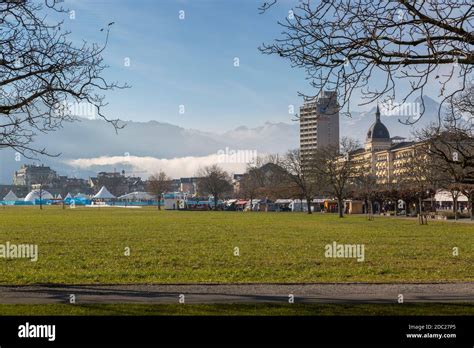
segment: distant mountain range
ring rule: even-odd
[[[35,141],[35,147],[45,148],[54,153],[61,153],[60,157],[41,157],[41,163],[49,165],[60,174],[79,177],[88,177],[96,174],[98,170],[124,170],[145,176],[157,165],[171,168],[171,175],[191,176],[197,165],[205,163],[219,151],[234,150],[255,150],[259,153],[282,153],[299,146],[299,123],[275,123],[267,122],[260,127],[252,128],[242,126],[224,133],[215,133],[183,128],[171,124],[154,121],[146,122],[126,122],[126,127],[116,133],[111,125],[101,120],[82,119],[75,123],[67,124],[61,129],[53,133],[39,135]],[[436,120],[439,104],[426,96],[425,101],[426,112],[421,119],[414,127],[404,125],[398,121],[405,118],[396,116],[382,116],[382,121],[390,131],[391,136],[400,136],[409,138],[414,129]],[[340,123],[341,136],[349,136],[363,143],[368,129],[375,119],[375,107],[367,112],[353,112],[351,118],[341,116]],[[16,162],[13,150],[1,150],[0,155],[0,183],[11,184],[13,172],[23,163],[35,163],[24,158]],[[245,166],[235,167],[235,170],[243,170]],[[133,158],[131,162],[124,161],[123,158]],[[180,167],[185,169],[180,175]]]

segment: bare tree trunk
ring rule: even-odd
[[[158,210],[162,211],[161,210],[161,195],[158,195]]]
[[[419,218],[418,216],[419,222],[421,224],[423,224],[422,207],[422,201],[421,194],[418,200],[418,214]]]
[[[427,218],[423,213],[423,204],[422,197],[420,194],[419,201],[419,223],[422,225],[427,224]]]
[[[337,198],[338,204],[338,209],[339,217],[342,218],[344,217],[343,204],[343,199],[339,197]]]
[[[457,220],[457,201],[458,201],[457,197],[454,197],[453,195],[453,207],[454,219]]]
[[[367,204],[368,220],[371,221],[374,219],[373,212],[372,202],[369,198],[367,201]]]
[[[217,211],[218,200],[218,196],[216,195],[214,195],[214,210]]]
[[[474,192],[471,192],[469,197],[470,207],[470,219],[474,221]]]
[[[312,214],[311,207],[311,198],[308,197],[306,198],[308,210],[308,214]]]

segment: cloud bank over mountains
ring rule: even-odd
[[[144,177],[145,178],[159,170],[165,171],[170,177],[174,178],[194,176],[201,167],[218,163],[223,168],[230,173],[241,173],[245,171],[246,167],[246,163],[242,162],[235,163],[223,162],[218,154],[214,154],[206,156],[192,156],[167,159],[162,159],[148,156],[144,157],[132,156],[105,156],[93,158],[85,158],[65,161],[70,166],[82,170],[98,172],[104,170],[110,170],[110,168],[127,168],[127,172]]]

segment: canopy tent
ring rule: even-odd
[[[119,200],[138,201],[146,201],[153,200],[155,197],[152,195],[146,192],[132,192],[118,197]]]
[[[58,194],[56,198],[57,199],[63,200],[62,199],[62,198],[61,194]]]
[[[289,208],[294,212],[303,211],[307,212],[308,210],[308,206],[307,201],[302,200],[298,199],[294,199],[289,205]],[[313,209],[313,207],[310,208]]]
[[[302,201],[301,199],[294,199],[290,201],[292,202],[291,203],[295,204],[296,202],[296,204],[307,203],[307,201],[305,200]]]
[[[5,201],[17,201],[18,199],[18,197],[10,190],[8,194],[2,199]]]
[[[316,203],[324,203],[326,199],[322,198],[316,198],[311,202]]]
[[[87,195],[80,193],[78,193],[78,194],[73,197],[75,198],[87,198]]]
[[[34,202],[37,200],[50,200],[54,199],[53,195],[47,191],[46,190],[42,190],[40,193],[40,190],[34,190],[29,193],[28,194],[24,199],[25,202]]]
[[[64,200],[72,199],[73,198],[71,194],[69,193],[67,193],[66,198],[65,196]]]
[[[437,192],[435,196],[435,201],[440,202],[453,202],[453,198],[450,192],[445,190],[441,190]],[[458,202],[467,202],[468,200],[466,196],[462,194],[459,194],[458,198]]]
[[[116,198],[114,195],[109,192],[105,186],[103,186],[99,191],[93,198],[94,199],[112,199]]]
[[[277,199],[275,202],[275,204],[289,204],[293,202],[293,200],[291,199]]]

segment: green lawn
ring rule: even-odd
[[[347,316],[396,315],[425,315],[430,316],[453,315],[457,316],[474,315],[474,304],[470,303],[463,304],[359,304],[355,305],[343,304],[259,304],[255,305],[245,304],[184,305],[157,305],[123,304],[79,305],[54,304],[48,305],[0,305],[0,316],[42,316],[46,315],[57,316],[92,316],[109,316],[113,315],[124,316],[132,315],[171,316],[212,316],[216,315],[249,316],[332,316],[343,315]]]
[[[36,207],[0,207],[0,244],[7,242],[19,244],[30,243],[39,244],[39,259],[36,263],[23,259],[6,260],[0,258],[0,284],[68,283],[73,284],[107,283],[179,283],[214,282],[417,282],[474,281],[474,225],[448,222],[432,222],[427,226],[419,226],[414,220],[379,218],[367,222],[363,216],[351,216],[340,220],[336,215],[292,213],[190,212],[167,211],[159,212],[155,208],[137,209],[103,208],[99,209],[47,207],[41,211]],[[333,242],[365,245],[365,262],[358,262],[354,259],[325,259],[324,246]],[[452,247],[459,247],[459,257],[452,256]],[[131,256],[124,256],[125,247],[131,248]],[[234,247],[240,248],[240,256],[234,256]]]

